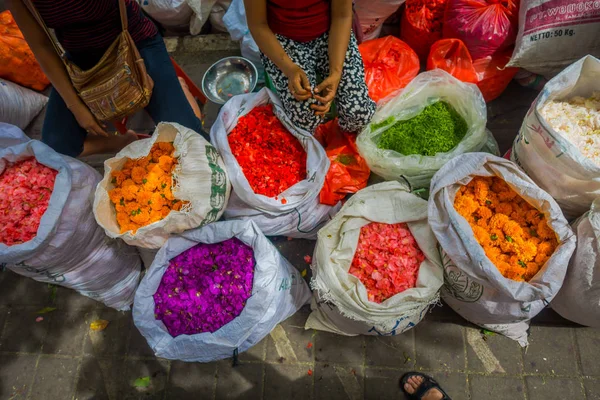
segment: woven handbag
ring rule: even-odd
[[[98,63],[89,70],[83,70],[66,58],[65,52],[60,48],[33,4],[30,0],[24,0],[27,6],[46,33],[64,64],[75,89],[81,99],[99,121],[106,121],[119,120],[147,106],[151,98],[154,82],[147,73],[145,65],[131,36],[128,31],[128,23],[126,6],[124,0],[118,0],[122,31],[106,51]]]

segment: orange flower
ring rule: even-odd
[[[113,189],[108,192],[109,198],[114,204],[118,204],[120,203],[122,198],[123,198],[122,189],[120,188],[116,188],[114,189]]]
[[[172,142],[159,142],[158,144],[158,148],[167,154],[172,155],[175,149]]]
[[[172,169],[173,165],[174,159],[169,156],[160,156],[158,164],[162,170],[168,173],[170,173]]]
[[[122,195],[126,202],[127,201],[131,201],[135,200],[139,191],[139,187],[136,185],[130,185],[128,186],[124,186],[122,189]]]
[[[118,212],[117,215],[117,221],[119,224],[120,225],[124,225],[129,223],[130,222],[129,215],[125,212]]]
[[[506,278],[518,281],[527,281],[533,278],[552,254],[558,245],[554,231],[548,226],[545,216],[520,197],[506,182],[499,178],[475,177],[471,182],[459,189],[455,197],[454,206],[458,213],[468,221],[472,228],[474,236],[478,242],[483,248],[487,257]]]
[[[166,205],[166,202],[161,193],[156,193],[156,192],[152,194],[151,202],[151,206],[152,210],[159,211]]]
[[[143,157],[136,160],[136,166],[139,167],[146,169],[148,166],[150,162],[150,158],[148,157]]]
[[[142,184],[146,176],[146,171],[143,167],[135,166],[131,171],[131,176],[133,181],[137,184]]]
[[[140,226],[145,226],[148,221],[149,221],[150,217],[150,213],[146,210],[138,209],[138,210],[134,215],[130,216],[131,220],[137,224],[142,225]]]
[[[177,159],[173,158],[174,148],[172,143],[164,142],[155,144],[148,155],[134,160],[130,158],[126,160],[121,171],[112,171],[112,182],[116,187],[109,191],[109,198],[114,205],[121,233],[129,231],[136,232],[139,228],[158,221],[164,218],[173,210],[179,210],[187,203],[174,198],[171,188],[173,183],[171,173],[177,163]]]
[[[112,183],[118,186],[120,186],[126,178],[125,174],[121,171],[112,171],[111,174],[112,178]]]
[[[152,203],[152,198],[155,193],[150,191],[143,190],[138,193],[137,200],[137,202],[142,205],[151,205]]]

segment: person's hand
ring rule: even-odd
[[[308,99],[312,97],[312,89],[310,83],[306,74],[299,66],[295,65],[286,75],[288,79],[288,86],[291,93],[297,101],[303,101]]]
[[[330,110],[332,101],[334,100],[336,95],[338,86],[341,78],[341,74],[330,74],[324,81],[319,84],[315,90],[315,99],[320,103],[311,105],[311,107],[315,112],[316,115],[323,116]]]
[[[106,125],[99,123],[91,112],[88,108],[84,103],[80,103],[70,107],[69,108],[75,117],[78,123],[88,134],[97,135],[108,137],[109,135],[106,131]]]

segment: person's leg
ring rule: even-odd
[[[175,122],[195,131],[209,140],[208,135],[204,132],[201,121],[197,116],[188,99],[177,76],[161,36],[157,35],[154,37],[143,41],[138,44],[138,49],[145,63],[147,71],[154,82],[154,87],[151,99],[146,110],[157,125],[160,122]]]
[[[42,130],[42,141],[59,153],[73,157],[84,156],[93,154],[112,153],[116,152],[120,150],[135,139],[135,135],[130,133],[126,135],[119,135],[107,137],[100,136],[88,135],[84,129],[80,127],[76,119],[56,90],[52,89],[46,111],[46,114]]]
[[[368,88],[365,81],[364,65],[358,47],[354,34],[352,34],[350,40],[335,100],[339,116],[339,125],[342,130],[350,132],[359,133],[371,120],[375,112],[376,104],[368,95]],[[323,43],[319,46],[320,52],[318,55],[319,61],[317,65],[321,66],[319,73],[323,74],[324,80],[329,74],[328,44]],[[325,37],[321,39],[326,42],[329,38]]]
[[[278,93],[277,93],[291,122],[297,127],[313,133],[317,126],[322,122],[322,118],[316,115],[310,107],[315,101],[313,98],[303,101],[296,100],[288,88],[288,79],[282,71],[269,59],[261,53],[261,57],[265,69]],[[316,60],[313,43],[299,43],[285,37],[277,35],[278,40],[292,61],[300,67],[306,74],[313,89],[317,85],[315,72],[316,66]]]

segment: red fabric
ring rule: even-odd
[[[473,61],[468,49],[462,41],[458,39],[442,39],[433,44],[427,62],[427,70],[431,70],[437,68],[444,70],[463,82],[475,83],[481,91],[485,101],[488,102],[498,97],[505,89],[518,71],[518,68],[504,68],[510,59],[512,52],[512,48],[507,49],[505,52],[499,53]]]
[[[267,0],[267,17],[269,26],[274,33],[279,34],[295,41],[302,42],[308,42],[321,36],[329,30],[330,26],[330,1],[326,0]]]
[[[395,37],[391,36],[367,41],[359,46],[365,69],[365,78],[368,88],[370,97],[377,102],[395,93],[406,86],[418,73],[420,69],[419,59],[417,55],[406,43]]]
[[[518,22],[519,4],[518,0],[449,0],[444,14],[443,31],[443,38],[456,38],[462,40],[468,49],[473,59],[477,60],[501,52],[514,45],[518,30]]]
[[[81,52],[105,51],[116,38],[122,30],[119,11],[118,0],[33,0],[34,5],[49,28],[55,29],[57,37],[64,49],[72,53]],[[155,25],[141,13],[140,7],[135,0],[125,0],[128,20],[128,31],[136,43],[156,35],[158,31]]]
[[[370,175],[370,171],[366,162],[359,154],[355,142],[357,136],[340,130],[337,118],[325,124],[320,125],[315,132],[315,138],[325,147],[326,153],[330,161],[330,166],[322,189],[320,193],[320,203],[330,205],[334,205],[345,198],[348,193],[355,193],[366,186]]]

